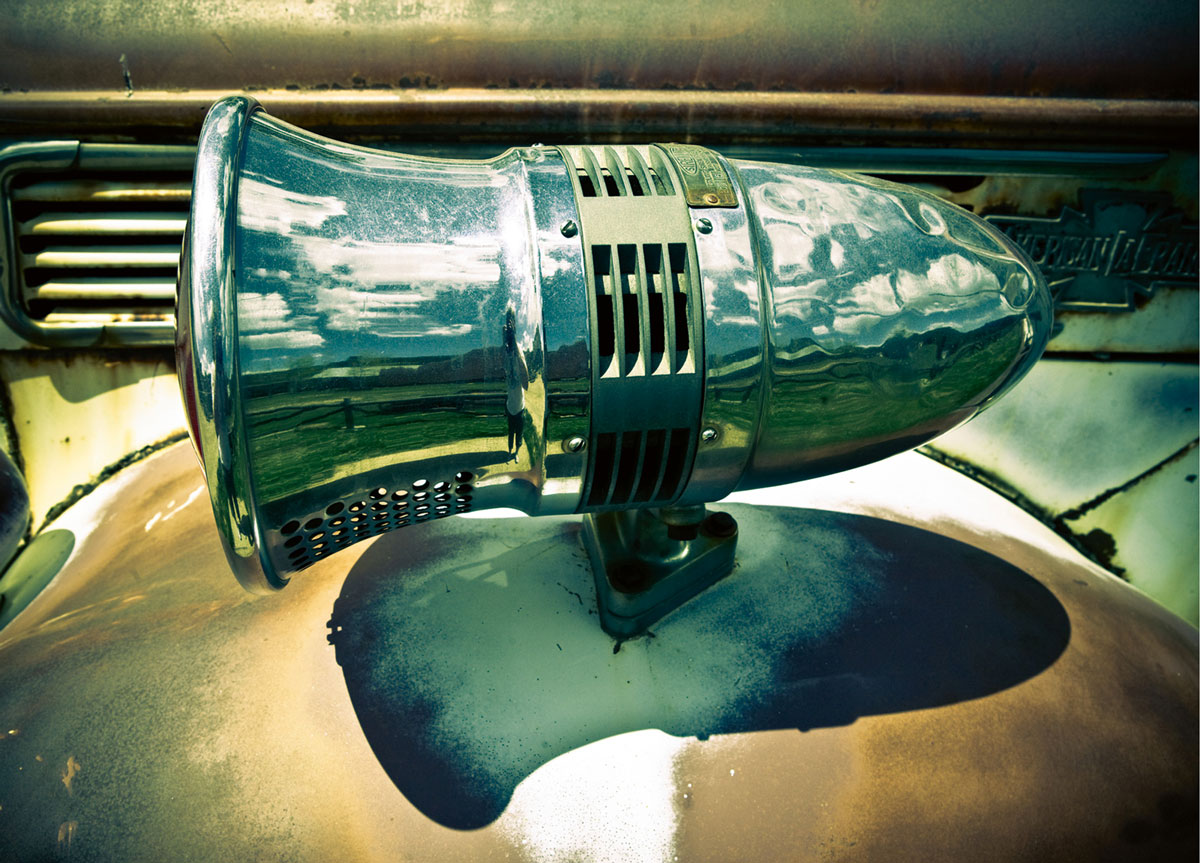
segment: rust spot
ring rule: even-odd
[[[73,755],[68,757],[65,770],[61,774],[61,780],[69,795],[73,794],[72,785],[73,780],[80,770],[81,766],[77,759]],[[60,828],[60,842],[61,840],[61,830]]]
[[[1094,559],[1103,566],[1113,571],[1124,572],[1112,562],[1117,550],[1115,539],[1107,532],[1099,528],[1095,528],[1086,534],[1080,535],[1079,540]]]

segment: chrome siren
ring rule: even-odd
[[[524,147],[481,161],[423,158],[347,145],[308,133],[269,116],[251,99],[234,96],[214,105],[201,134],[177,300],[179,370],[194,443],[204,467],[220,531],[233,569],[250,590],[281,588],[290,575],[363,538],[458,513],[503,506],[537,514],[671,507],[676,514],[739,490],[789,482],[849,468],[914,447],[968,419],[1016,382],[1041,355],[1051,327],[1051,303],[1045,283],[1022,253],[988,224],[924,192],[871,178],[798,166],[733,160],[697,146]]]

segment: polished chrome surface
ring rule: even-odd
[[[265,584],[280,588],[288,574],[357,540],[403,526],[478,508],[505,506],[531,512],[575,510],[587,455],[566,450],[561,442],[588,432],[589,416],[586,308],[580,243],[560,230],[577,213],[563,161],[548,148],[514,149],[486,162],[404,156],[340,144],[279,122],[240,99],[218,102],[201,140],[194,219],[188,240],[208,244],[189,251],[181,284],[192,319],[180,318],[181,350],[197,352],[183,367],[194,369],[202,417],[198,448],[208,461],[210,447],[242,448],[233,475],[254,478],[239,486],[210,474],[215,504],[252,514],[248,521],[221,517],[237,551],[257,545],[264,555]],[[205,207],[206,159],[236,185],[222,207]],[[246,129],[242,140],[226,125],[229,115]],[[214,408],[205,388],[223,393]],[[208,254],[220,261],[199,274]]]
[[[0,855],[7,860],[504,860],[672,861],[796,860],[904,861],[998,859],[1093,860],[1195,860],[1197,677],[1195,629],[1082,558],[1036,520],[964,476],[913,453],[840,476],[747,495],[746,501],[790,500],[803,508],[731,504],[744,533],[738,570],[618,652],[597,625],[588,570],[573,519],[450,519],[355,546],[296,578],[285,602],[247,595],[229,578],[193,456],[182,443],[125,470],[70,509],[45,532],[74,538],[74,551],[58,576],[0,635]]]
[[[597,151],[523,147],[482,162],[408,156],[338,143],[291,127],[237,96],[215,105],[202,135],[180,285],[179,354],[185,402],[233,565],[252,589],[281,588],[289,574],[368,536],[476,509],[507,506],[532,514],[715,500],[732,491],[826,474],[911,448],[968,419],[1018,379],[1039,356],[1050,332],[1049,296],[1042,278],[1008,239],[973,216],[918,190],[838,172],[725,159],[708,151],[651,148]],[[684,201],[675,158],[704,160],[723,177],[719,207]]]
[[[758,434],[768,358],[763,322],[770,317],[769,296],[763,294],[757,264],[755,228],[745,203],[745,192],[735,178],[736,208],[713,207],[693,210],[695,245],[703,289],[705,323],[704,392],[699,444],[689,483],[680,499],[680,504],[699,503],[720,499],[734,490],[746,470]],[[721,158],[723,166],[736,178],[736,170],[729,161]]]
[[[176,308],[177,367],[192,440],[201,460],[216,520],[227,558],[236,576],[246,588],[260,593],[287,583],[259,560],[260,544],[240,404],[233,217],[237,207],[238,167],[250,116],[258,105],[249,98],[233,97],[215,104],[207,117],[197,150],[193,182],[191,217],[183,241]]]
[[[749,488],[788,482],[852,467],[914,447],[970,418],[1019,380],[1039,357],[1049,337],[1052,319],[1050,296],[1042,277],[1015,245],[979,219],[920,190],[865,177],[815,169],[734,160],[751,215],[762,290],[768,359],[762,414],[753,453],[738,487]],[[738,353],[709,359],[710,381],[745,361]],[[752,330],[756,323],[727,313],[726,326]]]
[[[589,453],[573,441],[585,441],[591,420],[591,372],[588,347],[588,321],[583,246],[578,234],[578,210],[561,156],[538,148],[523,149],[531,212],[529,218],[536,251],[538,289],[520,298],[533,306],[525,314],[540,314],[544,371],[538,382],[546,391],[540,404],[535,397],[532,404],[545,410],[542,436],[529,441],[543,448],[537,498],[527,498],[528,512],[570,512],[578,506]]]

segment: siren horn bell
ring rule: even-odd
[[[1051,303],[1045,283],[1024,255],[987,223],[924,192],[875,179],[792,165],[734,160],[694,145],[523,147],[482,162],[424,158],[342,144],[302,131],[268,115],[251,99],[232,96],[214,105],[201,132],[177,298],[179,372],[190,424],[229,561],[243,584],[256,592],[284,586],[292,574],[362,538],[454,514],[500,506],[544,514],[703,504],[738,490],[785,483],[846,469],[917,446],[971,417],[1020,378],[1042,353],[1051,326]]]

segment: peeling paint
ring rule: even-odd
[[[1185,456],[1200,444],[1200,438],[1190,442],[1171,455],[1119,486],[1111,488],[1082,504],[1062,513],[1058,518],[1065,521],[1077,519],[1099,506],[1116,495],[1127,491],[1145,479]]]
[[[954,457],[927,445],[916,451],[933,460],[967,476],[1004,497],[1055,531],[1090,560],[1119,575],[1123,574],[1112,569],[1111,556],[1106,560],[1096,553],[1098,548],[1104,548],[1103,543],[1097,542],[1095,547],[1065,524],[1062,516],[1051,513],[1020,492],[1000,477],[963,459]],[[1115,541],[1112,547],[1115,553]]]
[[[20,439],[13,422],[14,408],[7,381],[0,376],[0,431],[4,436],[4,448],[20,472],[24,475],[25,467],[20,445]]]
[[[39,532],[77,502],[94,490],[107,479],[130,465],[134,464],[163,449],[187,437],[187,432],[176,432],[157,442],[136,450],[104,468],[91,481],[74,486],[68,497],[51,507],[47,512],[42,524],[38,529]]]
[[[1125,576],[1125,570],[1114,563],[1117,550],[1116,542],[1111,534],[1097,527],[1085,534],[1077,535],[1079,541],[1085,549],[1087,549],[1094,560],[1116,574]]]

